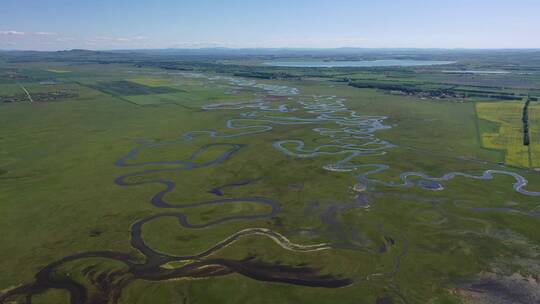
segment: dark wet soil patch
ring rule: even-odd
[[[376,300],[375,304],[392,304],[394,303],[391,298],[387,297],[381,297]]]
[[[308,203],[304,211],[307,216],[318,214],[320,220],[325,226],[324,228],[313,232],[317,234],[322,234],[336,240],[332,244],[333,248],[352,249],[358,249],[365,242],[365,238],[359,231],[348,229],[343,222],[342,214],[352,209],[365,208],[369,206],[369,200],[365,194],[359,194],[353,201],[347,202],[338,202],[324,203],[315,201]]]
[[[302,190],[304,188],[304,184],[302,183],[291,183],[293,184],[288,184],[288,188],[292,190]]]
[[[540,283],[537,279],[524,277],[518,274],[510,276],[503,276],[490,273],[481,274],[479,278],[457,289],[457,294],[463,299],[464,303],[485,304],[525,304],[540,303]]]
[[[103,230],[99,229],[92,229],[91,231],[90,229],[89,236],[92,237],[97,237],[101,236],[104,232]]]

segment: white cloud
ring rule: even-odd
[[[148,40],[148,37],[143,36],[125,37],[115,37],[101,36],[97,36],[99,37],[92,38],[87,40],[87,42],[96,43],[94,42],[111,43],[128,43],[139,42]]]
[[[219,42],[180,42],[169,45],[168,47],[175,48],[203,48],[222,47],[235,47],[235,45]]]
[[[57,42],[71,42],[76,40],[75,38],[67,37],[59,37],[54,40]]]
[[[0,35],[9,35],[18,36],[25,35],[25,33],[23,32],[11,30],[6,30],[8,31],[0,31]]]
[[[48,32],[36,32],[35,35],[44,36],[54,36],[58,35],[56,33]]]

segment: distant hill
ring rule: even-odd
[[[471,64],[492,65],[504,69],[514,69],[524,67],[535,70],[540,69],[540,49],[417,49],[379,49],[357,48],[316,49],[300,48],[245,48],[241,49],[218,47],[211,48],[197,48],[143,49],[121,50],[108,50],[104,51],[79,49],[43,52],[39,51],[0,51],[0,56],[5,60],[12,62],[52,61],[107,64],[114,63],[171,63],[190,61],[204,61],[216,63],[220,60],[244,58],[252,58],[260,60],[270,60],[279,58],[302,59],[315,58],[337,60],[367,60],[390,59],[437,60],[457,61],[463,64]]]

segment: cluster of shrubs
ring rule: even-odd
[[[423,97],[455,98],[464,98],[471,97],[490,98],[504,100],[522,100],[521,96],[503,92],[493,92],[473,90],[466,90],[447,88],[425,88],[412,84],[387,83],[364,81],[349,81],[349,85],[353,87],[360,88],[376,89],[395,92],[400,92],[407,95],[415,95]]]
[[[241,72],[237,72],[233,73],[233,76],[244,77],[252,78],[265,79],[280,79],[293,80],[297,80],[301,79],[301,77],[282,72],[270,72],[248,71],[239,71]]]
[[[391,84],[372,82],[349,82],[349,85],[353,87],[360,88],[378,89],[382,90],[395,91],[401,91],[408,94],[412,94],[422,92],[422,89],[419,88],[413,85]]]
[[[44,102],[60,100],[65,99],[72,99],[77,98],[80,94],[66,90],[59,90],[61,91],[32,93],[32,98],[34,102]],[[0,96],[0,103],[11,103],[28,102],[29,100],[27,95],[23,94],[17,94],[19,95],[7,96]]]
[[[486,93],[488,94],[469,94],[466,96],[471,97],[475,97],[492,98],[502,100],[521,100],[522,98],[521,96],[513,95],[506,95],[496,94],[492,94]]]

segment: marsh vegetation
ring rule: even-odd
[[[0,53],[0,96],[22,100],[0,103],[0,192],[3,234],[0,255],[0,303],[226,303],[464,303],[480,291],[489,300],[501,293],[513,300],[537,299],[540,240],[538,233],[540,176],[540,115],[540,62],[538,53],[487,52],[481,56],[464,52],[407,53],[409,60],[452,61],[445,66],[367,67],[275,67],[263,65],[274,55],[178,54],[74,51],[47,53]],[[347,58],[325,54],[316,60],[392,60],[392,55],[383,53]],[[511,73],[453,73],[446,70],[479,71],[505,70]],[[304,60],[293,53],[278,60]],[[23,85],[35,102],[29,102],[19,86]],[[67,94],[53,99],[57,91]]]

